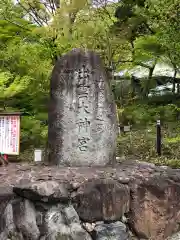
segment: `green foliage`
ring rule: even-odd
[[[156,156],[155,143],[155,133],[149,133],[147,129],[145,129],[143,130],[132,131],[132,133],[126,133],[125,135],[121,136],[118,137],[117,146],[117,155],[120,156],[132,157],[133,158],[146,161],[146,160],[150,160],[148,159]]]
[[[162,157],[156,157],[158,158],[153,158],[152,157],[151,162],[157,165],[162,166],[162,165],[164,166],[168,166],[172,168],[180,168],[180,163],[179,156],[176,160],[175,158],[170,159],[172,158]]]
[[[34,147],[42,146],[45,145],[47,136],[47,127],[42,125],[40,120],[37,120],[37,117],[34,117],[24,116],[21,123],[23,127],[23,129],[21,133],[22,139],[21,144],[22,142],[22,147],[29,146],[30,146],[32,143]]]
[[[156,107],[154,106],[138,104],[140,105],[134,105],[128,106],[123,109],[118,109],[118,114],[120,123],[125,124],[132,124],[137,127],[144,127],[147,125],[151,125],[156,123],[156,120],[160,119],[162,123],[171,122],[176,122],[180,113],[180,109],[177,105],[173,104],[169,104],[164,106],[162,105]]]
[[[143,128],[137,130],[133,129],[131,133],[126,133],[118,137],[117,148],[117,156],[123,156],[130,157],[133,159],[138,159],[144,161],[148,161],[156,163],[159,161],[162,163],[168,163],[168,165],[172,165],[170,160],[173,160],[172,163],[173,167],[175,162],[177,162],[177,159],[180,159],[180,126],[180,122],[177,123],[173,123],[174,129],[170,126],[171,124],[167,127],[167,123],[165,127],[162,127],[162,156],[163,157],[159,158],[156,153],[156,125],[152,126],[147,126]]]
[[[173,103],[168,105],[155,107],[156,106],[144,105],[135,105],[127,107],[124,109],[118,109],[120,123],[125,125],[132,124],[132,132],[128,133],[121,134],[118,138],[117,147],[117,156],[124,156],[145,161],[149,161],[157,164],[164,165],[168,165],[174,167],[180,167],[180,165],[177,160],[180,159],[180,122],[178,118],[180,111],[179,107]],[[158,157],[156,153],[156,120],[161,118],[162,130],[162,157]]]
[[[9,72],[0,72],[0,98],[2,99],[6,98],[10,98],[23,91],[26,90],[31,80],[32,79],[28,76],[21,77],[17,75],[18,76],[14,76]]]

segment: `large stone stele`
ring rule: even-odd
[[[93,52],[89,51],[84,51],[80,49],[75,49],[58,60],[54,68],[52,73],[50,97],[49,116],[48,143],[49,141],[49,161],[53,164],[71,166],[104,166],[114,162],[115,158],[116,140],[116,108],[110,88],[110,84],[101,62],[100,57]]]

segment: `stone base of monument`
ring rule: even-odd
[[[106,240],[120,240],[141,239],[162,240],[166,239],[173,240],[179,239],[180,207],[180,171],[165,167],[158,167],[152,164],[135,161],[121,163],[114,168],[110,167],[104,168],[60,168],[44,166],[37,166],[25,164],[22,165],[12,164],[8,167],[2,167],[0,175],[0,240]]]

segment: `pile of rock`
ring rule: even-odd
[[[56,169],[56,167],[25,165],[15,165],[11,164],[8,168],[1,168],[0,179],[0,240],[23,240],[27,239],[36,240],[114,240],[143,239],[162,240],[167,238],[179,231],[180,215],[180,170],[175,170],[165,167],[158,167],[151,164],[136,162],[123,163],[113,168],[64,168]],[[176,236],[170,239],[178,239]]]

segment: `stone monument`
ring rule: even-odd
[[[115,161],[116,141],[116,132],[117,128],[116,123],[116,107],[110,87],[110,84],[105,71],[103,67],[99,56],[93,52],[79,49],[75,49],[70,52],[59,59],[56,63],[52,73],[50,88],[49,121],[48,134],[49,156],[49,163],[67,166],[103,166],[111,164]]]

